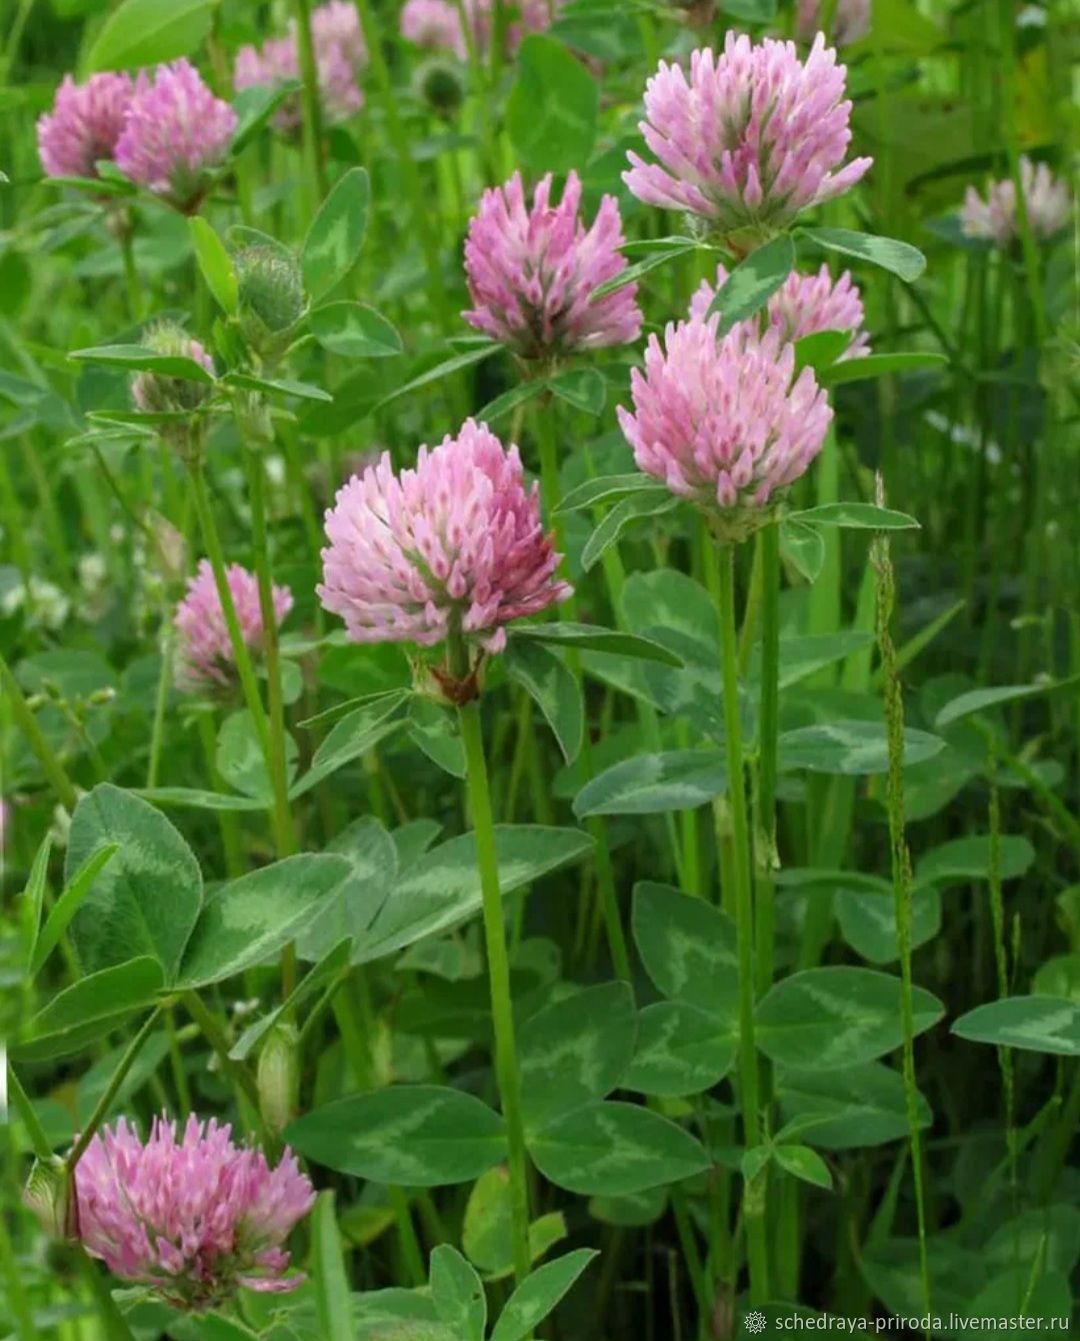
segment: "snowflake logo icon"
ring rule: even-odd
[[[744,1320],[746,1331],[750,1334],[755,1336],[761,1333],[765,1330],[767,1323],[765,1315],[759,1311],[755,1310],[747,1314]]]

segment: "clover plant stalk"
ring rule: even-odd
[[[369,0],[355,0],[368,55],[371,79],[384,114],[388,134],[392,144],[411,211],[414,231],[421,244],[429,277],[430,289],[438,314],[440,327],[449,330],[456,315],[451,316],[437,238],[433,229],[432,216],[402,118],[382,44],[381,25]]]
[[[631,981],[629,957],[620,914],[607,826],[602,816],[586,817],[586,828],[594,842],[596,876],[610,954],[617,975],[624,981]],[[555,528],[557,549],[565,555],[567,551],[563,518],[556,512],[561,499],[558,466],[556,404],[551,392],[545,392],[538,400],[534,416],[541,464],[541,491],[545,514]],[[591,781],[594,775],[587,714],[584,720],[580,755],[585,783]],[[580,660],[574,648],[567,651],[567,662],[581,693],[584,713],[584,698]],[[576,622],[578,617],[576,595],[571,595],[566,602],[571,622]]]
[[[512,1246],[515,1277],[520,1283],[530,1270],[529,1227],[530,1219],[527,1162],[509,971],[492,808],[478,699],[474,698],[458,707],[460,731],[466,757],[468,797],[481,882],[483,920],[495,1042],[495,1068],[502,1110],[507,1128],[509,1159]],[[455,632],[447,643],[450,674],[461,683],[470,675],[468,650],[460,632]]]
[[[269,557],[265,494],[265,477],[262,458],[256,451],[248,449],[246,459],[252,515],[252,541],[263,631],[263,649],[267,678],[269,764],[274,798],[275,826],[280,838],[279,857],[296,852],[296,841],[288,794],[287,761],[284,720],[284,705],[278,632]]]
[[[760,1145],[759,1083],[754,1024],[755,983],[753,903],[748,822],[738,688],[734,545],[720,542],[717,557],[717,587],[721,645],[723,706],[729,802],[732,828],[734,900],[739,971],[739,1086],[745,1148],[749,1150]],[[766,1241],[765,1200],[765,1172],[744,1184],[743,1215],[748,1251],[751,1302],[758,1305],[768,1299],[768,1258]]]
[[[0,1217],[0,1277],[5,1283],[7,1300],[18,1341],[37,1341],[41,1334],[35,1324],[32,1306],[25,1287],[8,1229],[8,1216]]]
[[[912,976],[912,873],[905,833],[904,784],[904,715],[896,654],[890,630],[895,590],[887,536],[879,533],[872,546],[871,558],[877,577],[877,638],[884,680],[884,703],[888,750],[886,797],[891,850],[895,916],[901,972],[900,1004],[903,1035],[902,1070],[916,1208],[922,1305],[929,1314],[931,1305],[918,1090],[915,1071],[914,1048],[915,1033]],[[884,504],[878,477],[879,506]]]
[[[303,148],[311,202],[315,204],[326,196],[328,187],[322,149],[321,101],[317,65],[312,34],[310,0],[293,0],[300,71],[302,79],[303,137]]]
[[[73,1171],[106,1117],[122,1084],[158,1019],[161,1007],[155,1006],[131,1041],[117,1065],[90,1118],[85,1125],[67,1158],[66,1163],[69,1173]]]
[[[196,463],[191,470],[192,485],[201,528],[243,692],[271,778],[274,774],[270,727],[255,675],[249,651],[242,635],[231,591],[228,584],[222,546],[210,503],[202,467]],[[276,845],[283,855],[291,850],[291,818],[286,799],[276,795],[272,811]],[[266,624],[264,611],[264,638],[276,626],[274,618]],[[262,600],[262,585],[260,580],[260,600]]]
[[[771,986],[774,968],[775,901],[773,875],[776,846],[776,795],[778,731],[779,633],[779,591],[780,581],[779,526],[774,522],[758,532],[756,546],[760,561],[761,587],[761,650],[757,806],[757,874],[755,889],[757,992],[762,995]]]
[[[81,1266],[103,1324],[105,1341],[135,1341],[134,1335],[112,1296],[111,1290],[97,1264],[81,1246],[77,1251]]]

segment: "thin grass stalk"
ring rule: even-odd
[[[439,315],[440,328],[449,330],[453,320],[447,304],[446,285],[440,262],[438,240],[433,230],[432,214],[425,197],[419,172],[411,152],[408,136],[399,109],[382,45],[381,25],[369,0],[355,0],[368,53],[370,76],[382,108],[388,132],[397,160],[406,196],[409,202],[414,233],[420,241],[428,271],[432,297]]]
[[[83,1248],[79,1247],[76,1251],[81,1267],[103,1324],[105,1341],[135,1341],[134,1335],[112,1296],[111,1291],[97,1264]]]
[[[277,621],[274,604],[267,529],[264,468],[261,456],[251,448],[245,450],[252,518],[252,539],[263,632],[262,644],[266,670],[268,713],[268,763],[274,803],[274,828],[279,858],[297,851],[295,829],[288,794],[286,736],[284,721],[284,705]],[[286,985],[285,996],[291,991],[291,985]]]
[[[16,724],[22,732],[61,804],[70,814],[74,811],[78,798],[75,789],[58,757],[39,726],[38,722],[5,658],[0,653],[0,688],[6,701],[10,705]]]
[[[160,637],[161,665],[156,689],[146,781],[146,788],[151,789],[157,786],[159,774],[168,696],[172,680],[172,662],[175,640],[175,630],[167,604],[162,608],[162,628]]]
[[[9,1064],[7,1068],[8,1089],[18,1116],[25,1128],[35,1155],[38,1159],[49,1161],[52,1156],[52,1146],[32,1104],[14,1070]]]
[[[244,863],[237,813],[223,810],[217,813],[227,876],[234,880],[244,873]],[[198,730],[211,789],[217,791],[225,790],[217,767],[216,752],[216,736],[214,720],[209,711],[198,713]]]
[[[40,1334],[35,1324],[33,1309],[27,1292],[8,1229],[9,1216],[0,1216],[0,1276],[5,1286],[6,1298],[15,1326],[15,1334],[19,1341],[38,1341]]]
[[[195,465],[191,472],[191,477],[197,512],[204,541],[211,567],[246,705],[251,715],[264,758],[270,768],[269,726],[266,713],[255,676],[249,651],[242,635],[231,591],[228,584],[224,555],[201,465]]]
[[[886,798],[889,826],[895,915],[901,971],[901,1014],[903,1033],[903,1079],[916,1207],[922,1304],[928,1314],[932,1309],[927,1240],[924,1178],[914,1047],[915,1036],[912,973],[912,879],[910,857],[905,835],[904,788],[904,716],[901,690],[890,626],[895,602],[895,586],[887,535],[879,532],[872,545],[871,558],[877,577],[877,639],[884,675],[883,689],[888,747]],[[883,505],[883,489],[878,479],[878,504]]]
[[[761,651],[758,764],[757,777],[757,812],[755,903],[757,967],[757,993],[762,995],[771,985],[774,971],[775,897],[773,873],[777,863],[776,796],[779,719],[779,595],[780,577],[779,526],[773,523],[759,531],[756,545],[760,558],[761,582]]]

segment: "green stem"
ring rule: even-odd
[[[186,1117],[192,1110],[192,1098],[184,1063],[179,1033],[176,1027],[173,1007],[169,1006],[164,1011],[170,1058],[170,1066],[177,1098],[182,1114]]]
[[[293,0],[300,71],[303,85],[302,94],[303,118],[303,148],[309,179],[310,192],[313,202],[322,200],[327,195],[327,180],[322,148],[321,102],[317,66],[312,35],[310,0]]]
[[[356,995],[351,994],[348,972],[333,984],[332,1004],[348,1065],[360,1090],[367,1091],[374,1087],[373,1063],[369,1043],[375,1035],[376,1022],[363,969],[356,970]],[[423,1285],[427,1278],[420,1246],[411,1212],[408,1195],[401,1186],[388,1185],[386,1191],[394,1214],[399,1241],[406,1268],[413,1286]]]
[[[141,323],[143,314],[141,290],[134,252],[134,238],[133,225],[130,214],[123,224],[120,235],[120,243],[129,313],[132,323]]]
[[[387,1188],[388,1196],[393,1209],[401,1247],[407,1271],[413,1284],[418,1287],[424,1285],[427,1279],[422,1250],[413,1219],[408,1195],[401,1186],[394,1185]]]
[[[871,557],[877,576],[877,638],[884,677],[885,713],[888,743],[888,766],[886,794],[891,849],[895,915],[901,971],[901,1017],[903,1033],[903,1057],[902,1066],[916,1206],[922,1300],[926,1313],[931,1312],[931,1303],[919,1107],[914,1052],[915,1036],[912,973],[912,882],[910,858],[905,836],[904,781],[904,720],[901,688],[890,626],[894,604],[894,582],[887,538],[883,534],[875,541]]]
[[[119,1089],[147,1039],[159,1015],[160,1007],[155,1007],[132,1040],[113,1073],[90,1118],[69,1155],[66,1162],[69,1173],[74,1170],[107,1115]]]
[[[268,708],[268,763],[274,800],[273,811],[275,838],[279,858],[296,852],[296,837],[288,793],[287,756],[278,632],[270,567],[265,498],[265,478],[262,460],[254,450],[245,450],[252,515],[252,536],[263,632],[262,643],[266,669]],[[284,995],[292,991],[289,985]]]
[[[0,1273],[5,1285],[6,1302],[10,1310],[19,1341],[36,1341],[40,1334],[34,1322],[32,1306],[26,1290],[21,1268],[17,1260],[8,1228],[8,1215],[0,1216]]]
[[[45,775],[61,803],[69,813],[73,812],[77,803],[77,793],[50,744],[42,731],[32,710],[29,706],[15,677],[2,654],[0,654],[0,688],[11,707],[16,723],[25,736]]]
[[[484,928],[495,1039],[495,1064],[501,1103],[508,1134],[513,1259],[516,1280],[522,1281],[530,1270],[529,1227],[530,1220],[526,1153],[511,995],[509,960],[506,946],[491,800],[478,703],[474,700],[459,707],[459,723],[466,757],[468,793],[482,890]],[[467,654],[459,638],[450,647],[452,674],[460,675],[463,659],[467,675]]]
[[[264,756],[270,767],[269,727],[254,672],[249,651],[241,632],[233,598],[228,583],[222,546],[210,502],[203,471],[199,464],[192,467],[191,477],[196,507],[204,542],[210,562],[246,704],[251,714]]]
[[[774,970],[775,903],[773,873],[776,863],[776,800],[779,681],[779,593],[780,581],[779,526],[774,524],[765,527],[757,535],[757,551],[760,556],[761,596],[760,612],[762,637],[760,695],[758,776],[758,857],[755,895],[757,970],[757,992],[762,995],[771,986]]]
[[[27,1131],[35,1156],[39,1159],[46,1161],[52,1158],[52,1147],[33,1106],[14,1070],[9,1063],[8,1070],[9,1088],[14,1105]]]
[[[148,789],[156,787],[158,782],[166,709],[172,673],[172,659],[175,631],[169,613],[166,608],[163,612],[163,629],[161,637],[161,652],[162,660],[155,697],[155,702],[146,785]]]
[[[734,546],[722,543],[718,548],[717,565],[726,756],[733,845],[734,903],[739,967],[739,1085],[745,1148],[752,1149],[760,1145],[759,1081],[754,1028],[755,1003],[753,897],[739,699],[738,694]],[[749,1261],[751,1302],[758,1305],[768,1299],[768,1260],[765,1233],[765,1185],[763,1177],[744,1185],[743,1205]]]
[[[34,5],[34,0],[20,0],[14,18],[8,33],[0,66],[0,83],[6,83],[20,45],[24,30]]]
[[[218,825],[221,836],[226,872],[229,879],[235,879],[244,873],[244,861],[237,813],[221,809],[218,813]],[[216,736],[214,722],[209,712],[198,713],[198,730],[205,759],[208,779],[212,790],[220,792],[226,789],[217,767],[216,758]]]
[[[118,1308],[107,1283],[103,1277],[95,1261],[80,1247],[77,1251],[83,1271],[104,1327],[105,1341],[134,1341],[134,1336],[127,1322]]]
[[[186,990],[181,997],[185,1008],[217,1056],[222,1067],[233,1081],[239,1092],[250,1104],[258,1119],[258,1125],[262,1127],[257,1086],[249,1070],[230,1056],[229,1042],[219,1022],[194,990]]]
[[[451,316],[447,303],[446,286],[440,262],[438,240],[434,227],[434,215],[426,198],[406,128],[401,118],[398,99],[393,87],[382,44],[381,27],[369,0],[355,0],[368,53],[370,76],[382,108],[389,136],[397,158],[399,170],[412,213],[414,231],[421,244],[429,274],[432,295],[444,329],[450,329]]]
[[[1022,248],[1024,277],[1036,333],[1037,357],[1040,357],[1048,335],[1046,314],[1042,300],[1039,252],[1031,222],[1029,209],[1022,183],[1020,163],[1020,141],[1016,110],[1019,101],[1016,67],[1015,19],[1010,0],[999,0],[999,22],[1001,37],[1002,84],[1004,121],[1004,136],[1011,177],[1014,182],[1018,229]]]

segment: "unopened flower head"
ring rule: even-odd
[[[871,0],[837,0],[831,23],[830,37],[837,47],[843,47],[857,41],[869,33],[871,21]],[[796,35],[801,42],[811,43],[821,28],[822,0],[798,0],[795,23]]]
[[[991,184],[984,200],[973,186],[968,186],[960,216],[962,232],[968,237],[990,240],[1000,248],[1007,249],[1020,238],[1020,225],[1014,181],[1011,177]],[[1071,203],[1068,187],[1052,175],[1046,164],[1035,164],[1026,156],[1020,156],[1020,177],[1032,232],[1037,240],[1044,241],[1053,237],[1065,227],[1070,217]]]
[[[446,55],[432,55],[417,63],[413,73],[412,86],[418,97],[424,101],[437,116],[449,122],[462,107],[467,91],[466,80],[459,62]]]
[[[505,647],[507,622],[539,612],[566,598],[572,589],[554,576],[560,558],[542,527],[537,487],[527,490],[517,447],[506,448],[484,425],[467,420],[456,437],[447,436],[436,448],[420,447],[415,468],[394,472],[388,455],[343,486],[325,520],[329,546],[322,551],[325,578],[316,591],[325,608],[344,618],[349,637],[356,642],[406,641],[429,647],[460,633],[489,653]]]
[[[864,356],[870,352],[869,337],[863,328],[864,310],[859,289],[846,270],[834,283],[826,263],[817,274],[808,276],[792,272],[778,291],[769,298],[765,310],[766,323],[776,330],[782,341],[794,342],[812,334],[828,330],[853,332],[852,339],[840,359]],[[703,280],[691,301],[690,316],[702,320],[706,318],[715,296],[728,278],[728,272],[722,263],[717,267],[715,287]],[[753,329],[757,328],[758,320],[752,319]]]
[[[192,1116],[179,1134],[175,1122],[157,1119],[145,1144],[124,1118],[96,1134],[75,1168],[79,1234],[88,1253],[104,1261],[116,1276],[149,1288],[175,1307],[198,1310],[219,1306],[232,1298],[239,1286],[265,1292],[286,1292],[302,1284],[303,1276],[286,1276],[290,1258],[283,1245],[294,1224],[309,1211],[315,1198],[312,1187],[289,1150],[272,1170],[261,1150],[234,1145],[229,1127]]]
[[[313,11],[311,17],[312,42],[323,114],[329,124],[338,124],[348,119],[363,106],[363,97],[357,81],[368,57],[356,7],[347,0],[331,0]],[[257,48],[248,44],[237,52],[233,83],[238,90],[258,86],[275,87],[301,78],[299,42],[294,21],[287,36],[269,39]],[[297,94],[286,99],[275,113],[274,122],[282,132],[295,132],[302,123],[302,104]]]
[[[202,559],[195,576],[189,580],[187,593],[176,609],[173,621],[178,634],[177,657],[177,679],[181,687],[196,692],[232,687],[237,679],[233,648],[212,568],[208,560]],[[257,578],[235,563],[225,572],[243,642],[251,651],[260,651],[263,644],[264,630]],[[274,585],[273,602],[277,623],[281,623],[293,606],[293,598],[290,589]]]
[[[224,159],[238,121],[231,105],[214,96],[194,67],[184,58],[170,64],[158,66],[152,77],[141,72],[129,105],[124,128],[116,147],[116,163],[126,175],[186,214],[195,211],[208,189],[210,174]]]
[[[158,372],[141,371],[133,377],[131,385],[132,400],[139,410],[149,413],[192,411],[205,402],[211,390],[206,382]],[[173,322],[162,321],[150,329],[143,338],[145,346],[160,354],[191,359],[213,377],[215,369],[212,359],[201,343],[189,336],[183,328]]]
[[[705,510],[719,536],[739,540],[766,520],[779,492],[802,475],[820,450],[833,414],[809,367],[795,376],[795,350],[772,327],[761,336],[746,322],[717,339],[718,315],[705,320],[695,319],[666,328],[663,345],[655,335],[648,341],[644,372],[634,369],[630,377],[634,412],[618,407],[619,421],[640,469]]]
[[[851,139],[849,101],[844,98],[846,72],[820,35],[803,63],[793,43],[767,39],[758,44],[729,32],[720,55],[703,48],[692,53],[689,79],[681,67],[661,62],[657,73],[647,82],[642,133],[657,162],[648,164],[634,151],[628,155],[632,168],[622,176],[632,193],[647,203],[696,215],[738,250],[748,250],[762,240],[788,227],[801,211],[842,194],[863,176],[873,161],[864,157],[842,164]]]
[[[638,338],[642,319],[636,300],[636,284],[629,283],[594,301],[591,291],[622,273],[628,263],[618,249],[624,241],[615,197],[604,196],[593,224],[588,228],[579,214],[582,186],[576,172],[569,173],[559,205],[550,204],[552,175],[540,179],[529,208],[519,173],[502,187],[486,190],[470,226],[465,248],[465,265],[473,308],[462,314],[471,325],[529,359],[553,357],[565,352],[628,343]]]
[[[52,176],[98,177],[97,161],[113,159],[134,87],[131,77],[122,73],[103,73],[94,75],[83,84],[77,85],[70,75],[66,75],[57,93],[51,112],[42,116],[37,123],[39,156],[46,174]]]
[[[272,361],[282,353],[291,340],[293,328],[305,310],[307,303],[300,266],[290,251],[275,243],[254,243],[238,249],[233,258],[238,284],[240,325],[247,342],[265,359]]]
[[[399,23],[401,35],[419,47],[430,50],[442,50],[450,52],[462,60],[467,56],[467,50],[459,10],[448,0],[407,0],[401,12]]]

